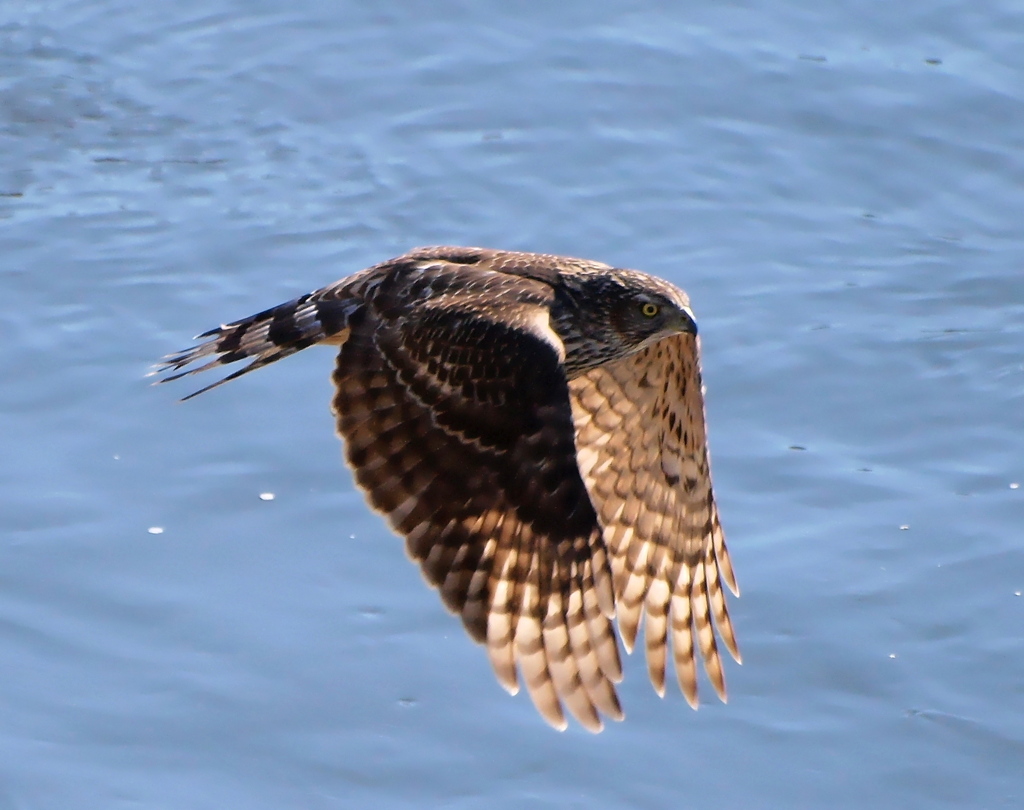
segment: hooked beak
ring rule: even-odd
[[[699,333],[695,318],[692,311],[689,307],[682,307],[679,311],[679,331],[691,334],[695,336]]]

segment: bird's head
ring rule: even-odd
[[[571,373],[636,353],[657,341],[675,334],[686,333],[696,336],[697,327],[687,296],[683,291],[666,281],[637,271],[605,268],[599,271],[580,274],[569,283],[574,289],[572,313],[559,330],[566,345],[566,364]]]
[[[610,289],[608,315],[610,324],[626,343],[638,350],[661,338],[680,333],[697,334],[697,327],[687,296],[683,291],[660,279],[634,271],[616,271],[616,280],[620,283]]]

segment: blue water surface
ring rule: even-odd
[[[220,810],[298,808],[1022,808],[1024,803],[1024,469],[1024,6],[1008,1],[629,3],[621,2],[330,3],[270,0],[45,0],[0,6],[0,766],[0,808]],[[746,663],[727,668],[731,702],[690,710],[677,692],[659,700],[635,655],[620,691],[629,718],[595,737],[574,726],[560,735],[541,722],[526,696],[506,697],[487,664],[350,482],[329,415],[331,350],[314,349],[183,405],[187,385],[147,387],[147,366],[207,328],[269,306],[420,244],[469,244],[580,255],[660,274],[690,291],[702,330],[715,483],[743,595],[731,605]]]

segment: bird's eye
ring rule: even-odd
[[[640,310],[643,315],[648,318],[652,318],[656,316],[660,309],[658,305],[650,302],[646,302],[641,305]]]

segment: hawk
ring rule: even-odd
[[[570,257],[460,247],[429,247],[383,262],[309,294],[202,334],[199,345],[163,359],[164,382],[247,358],[252,361],[186,399],[315,344],[338,345],[332,409],[350,468],[370,503],[405,540],[408,553],[473,639],[484,645],[500,685],[515,695],[521,679],[544,720],[560,730],[566,727],[564,708],[592,733],[602,730],[602,717],[624,718],[615,688],[622,676],[614,619],[626,651],[632,651],[643,619],[647,666],[654,689],[663,696],[670,648],[678,683],[690,706],[697,707],[697,654],[721,700],[727,698],[718,640],[740,661],[722,585],[739,594],[712,493],[696,326],[686,293],[667,282],[643,273]]]

